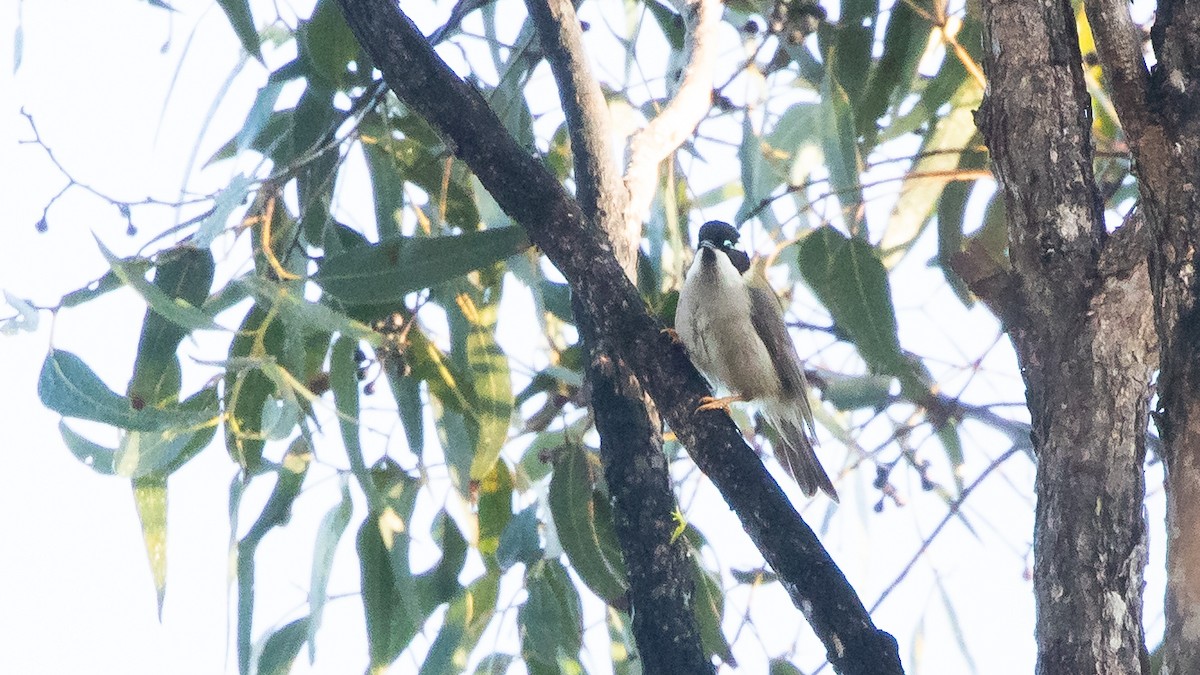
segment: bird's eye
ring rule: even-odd
[[[725,239],[722,244],[723,249],[724,248],[731,248],[735,245],[733,241],[729,239]]]

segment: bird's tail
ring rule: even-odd
[[[805,495],[811,497],[819,489],[823,491],[834,501],[838,501],[837,492],[814,452],[815,431],[807,400],[772,400],[764,402],[762,409],[765,418],[777,430],[782,442],[776,445],[775,454],[778,461],[799,486]]]

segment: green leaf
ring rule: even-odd
[[[327,292],[348,304],[377,304],[402,301],[411,292],[439,284],[477,269],[491,265],[530,246],[524,231],[516,226],[465,233],[461,235],[430,238],[411,237],[390,239],[368,247],[352,249],[324,259],[314,280]]]
[[[470,656],[493,616],[499,588],[499,573],[489,572],[466,588],[457,593],[449,607],[443,624],[422,665],[420,673],[464,673]]]
[[[192,303],[181,297],[173,297],[161,288],[146,281],[143,275],[149,263],[137,258],[123,260],[118,258],[107,249],[97,237],[98,247],[117,277],[124,283],[135,289],[146,301],[152,309],[164,318],[179,327],[189,331],[215,328],[212,318],[197,307],[198,303]]]
[[[639,657],[636,643],[632,630],[632,622],[627,613],[608,606],[606,610],[610,642],[610,653],[612,657],[614,675],[643,675],[641,661]]]
[[[940,116],[934,128],[926,134],[919,152],[919,159],[914,162],[900,189],[900,194],[879,244],[884,254],[884,266],[893,266],[923,232],[936,208],[943,191],[954,179],[954,172],[971,162],[963,151],[979,134],[974,123],[974,111],[981,105],[983,90],[974,78],[966,78],[961,89],[953,96],[951,112]]]
[[[906,98],[911,91],[913,83],[919,76],[917,67],[928,43],[931,27],[927,19],[915,8],[915,3],[899,2],[892,5],[883,40],[883,51],[878,61],[871,70],[857,115],[859,135],[866,139],[865,145],[868,149],[874,145],[877,132],[877,122],[894,102],[898,103]]]
[[[39,379],[38,390],[39,396],[46,407],[64,416],[106,423],[123,429],[150,432],[169,427],[186,427],[203,422],[203,416],[193,411],[176,409],[164,410],[148,406],[137,410],[130,400],[115,393],[76,355],[62,350],[52,350],[45,360]]]
[[[249,54],[261,62],[263,61],[259,37],[251,11],[248,0],[218,0],[243,47]]]
[[[416,577],[415,581],[420,602],[420,610],[424,615],[428,615],[439,606],[454,599],[462,589],[458,579],[465,563],[468,546],[465,539],[454,522],[445,511],[441,511],[435,516],[432,531],[433,538],[440,542],[442,557],[434,567]]]
[[[748,125],[744,128],[742,176],[743,180],[744,200],[735,220],[740,223],[754,216],[772,220],[774,216],[769,205],[763,205],[781,185],[802,186],[824,158],[819,132],[825,121],[826,107],[820,104],[798,103],[789,108],[776,122],[771,132],[761,139],[754,135]],[[803,191],[796,191],[793,196],[802,210],[808,200]]]
[[[840,410],[848,411],[866,408],[881,409],[891,402],[890,393],[893,377],[885,375],[842,376],[831,373],[823,375],[825,383],[821,396]]]
[[[254,610],[255,574],[255,553],[264,536],[273,528],[285,524],[290,520],[293,504],[299,493],[312,460],[312,452],[304,438],[300,437],[293,441],[276,473],[277,477],[273,490],[259,516],[244,537],[238,542],[236,556],[237,586],[237,650],[240,675],[249,675],[252,652],[252,626]],[[233,495],[240,501],[240,490],[231,492],[231,518],[235,507]]]
[[[580,598],[564,567],[555,560],[544,560],[526,569],[526,584],[528,598],[518,611],[518,623],[521,635],[522,655],[531,673],[560,673],[559,660],[562,656],[571,659],[577,658],[582,647],[582,623]]]
[[[853,232],[862,225],[854,215],[857,205],[862,203],[862,188],[859,180],[863,167],[857,144],[854,111],[846,91],[828,75],[821,83],[821,92],[824,124],[821,130],[822,140],[831,186],[836,194]]]
[[[347,116],[333,105],[334,90],[318,80],[312,79],[298,102],[293,116],[292,145],[291,151],[296,163],[303,162],[297,173],[297,186],[300,208],[300,215],[305,243],[314,246],[324,246],[326,229],[331,225],[330,206],[340,164],[336,145],[328,143]]]
[[[207,387],[180,404],[164,408],[164,413],[185,415],[197,421],[191,424],[166,426],[153,431],[129,431],[122,437],[121,442],[113,457],[113,469],[117,475],[137,479],[151,475],[168,476],[204,449],[212,439],[220,420],[216,387]]]
[[[487,563],[494,560],[500,545],[501,537],[512,518],[512,499],[513,485],[511,472],[506,462],[497,461],[488,475],[478,481],[478,538],[477,547]]]
[[[166,477],[146,477],[134,480],[132,484],[136,509],[141,526],[143,538],[150,566],[157,599],[158,616],[161,622],[163,602],[165,598],[165,590],[167,570],[167,488]]]
[[[410,452],[420,458],[423,454],[425,444],[424,425],[424,405],[421,397],[420,380],[408,371],[406,359],[402,354],[390,354],[380,359],[393,394],[404,429]]]
[[[514,402],[511,379],[507,358],[495,340],[495,325],[472,325],[466,344],[467,358],[470,370],[474,403],[476,431],[475,451],[471,461],[470,474],[472,480],[479,480],[491,472],[507,439]]]
[[[501,534],[496,555],[496,560],[502,571],[506,571],[519,562],[529,566],[541,559],[543,554],[538,532],[537,505],[532,505],[512,516]]]
[[[68,449],[82,462],[98,473],[104,475],[115,475],[114,464],[114,459],[115,450],[100,445],[80,435],[69,427],[64,421],[59,421],[59,430]]]
[[[622,559],[601,545],[600,527],[606,525],[609,529],[608,539],[613,540],[611,514],[605,509],[606,523],[597,518],[598,503],[605,500],[595,489],[597,481],[594,475],[599,468],[590,462],[588,453],[579,445],[568,445],[561,449],[556,459],[549,489],[549,502],[559,540],[573,567],[587,586],[602,599],[612,605],[624,596],[629,588]]]
[[[878,12],[878,0],[846,0],[840,4],[840,16],[835,29],[832,46],[825,60],[831,64],[829,73],[847,93],[851,102],[856,105],[860,102],[870,69],[873,48],[875,27],[874,23]]]
[[[848,238],[830,226],[825,226],[811,233],[801,244],[797,261],[805,281],[829,311],[839,331],[854,343],[863,358],[875,373],[898,375],[907,372],[906,362],[901,354],[897,334],[897,327],[887,273],[870,244],[857,238]]]
[[[88,284],[84,287],[68,293],[62,297],[59,304],[65,308],[74,307],[91,301],[107,293],[122,287],[125,283],[111,270],[98,279]]]
[[[782,658],[775,658],[770,661],[769,670],[769,675],[804,675],[802,671],[790,662]]]
[[[336,3],[331,0],[321,0],[317,5],[310,19],[301,23],[298,33],[301,57],[308,67],[308,72],[320,79],[327,85],[335,88],[347,86],[350,82],[347,65],[359,55],[359,45]]]
[[[310,616],[304,625],[306,629],[304,639],[309,644],[309,660],[311,665],[315,660],[315,636],[321,624],[324,607],[328,598],[327,593],[328,584],[337,546],[349,523],[353,509],[347,479],[343,474],[340,478],[341,500],[323,518],[318,528],[314,550],[309,595]],[[295,651],[290,658],[295,659]],[[262,667],[260,658],[260,674]]]
[[[291,622],[269,636],[263,644],[257,665],[256,675],[287,675],[291,670],[293,664],[303,644],[311,638],[311,618],[305,617]]]
[[[193,245],[201,249],[207,249],[218,235],[223,231],[228,220],[239,206],[244,203],[251,187],[254,183],[254,179],[240,173],[233,177],[228,186],[221,191],[215,199],[212,212],[202,221],[198,230],[192,241]]]
[[[708,656],[716,656],[736,670],[737,665],[728,642],[721,628],[724,609],[724,595],[719,583],[719,578],[702,567],[697,556],[691,556],[694,563],[695,592],[694,601],[694,613],[701,638],[702,647]]]
[[[263,426],[263,409],[268,398],[276,393],[276,384],[258,367],[248,367],[243,369],[227,368],[224,382],[225,436],[226,446],[231,458],[249,474],[255,474],[261,466],[265,438]],[[285,338],[283,323],[269,306],[255,304],[247,314],[231,343],[229,357],[231,362],[240,359],[265,361],[283,353]]]
[[[411,572],[409,554],[412,514],[420,485],[391,460],[386,457],[371,469],[376,488],[382,496],[382,507],[368,515],[358,532],[357,545],[360,560],[362,593],[366,619],[371,668],[381,670],[391,664],[410,642],[426,618],[421,611],[415,580]]]
[[[372,509],[380,509],[379,497],[376,495],[374,481],[368,473],[362,450],[359,428],[360,395],[355,354],[358,347],[356,339],[341,336],[334,345],[330,362],[330,384],[333,391],[343,440],[351,468],[368,498]]]

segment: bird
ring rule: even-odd
[[[733,395],[722,398],[703,397],[696,412],[720,409],[727,411],[734,401],[757,401],[765,418],[777,431],[782,441],[774,448],[777,460],[809,498],[820,488],[836,503],[838,494],[814,452],[815,427],[808,397],[808,383],[798,355],[786,327],[780,301],[765,279],[749,273],[750,256],[736,247],[740,234],[730,223],[713,220],[700,227],[696,255],[685,276],[677,305],[675,332],[695,365],[712,383],[726,387]]]

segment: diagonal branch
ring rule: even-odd
[[[658,166],[690,137],[699,123],[711,110],[716,46],[716,32],[723,10],[721,0],[688,0],[683,7],[684,22],[687,33],[685,44],[686,62],[678,88],[668,104],[647,126],[635,134],[630,142],[628,162],[625,173],[625,183],[630,195],[624,218],[626,228],[640,238],[641,226],[657,188]]]
[[[613,255],[612,244],[587,223],[582,210],[541,163],[515,142],[479,93],[438,58],[414,24],[389,0],[338,0],[349,25],[395,93],[424,118],[453,146],[502,208],[521,226],[567,279],[578,302],[593,320],[598,335],[620,352],[696,462],[717,487],[820,638],[835,669],[843,673],[882,674],[902,672],[895,638],[876,629],[856,593],[726,415],[693,415],[708,388],[683,351],[663,333]]]
[[[1141,33],[1133,23],[1127,0],[1085,0],[1086,13],[1096,42],[1103,70],[1112,87],[1114,104],[1123,127],[1137,158],[1143,137],[1152,123],[1147,101],[1149,76],[1142,51]]]
[[[662,447],[661,420],[639,381],[619,354],[599,339],[590,315],[582,306],[574,311],[588,356],[586,372],[600,443],[600,453],[614,510],[614,523],[628,572],[633,631],[644,671],[651,673],[683,672],[696,673],[713,672],[713,665],[703,650],[692,604],[695,582],[685,546],[673,539],[675,502],[670,473]],[[571,0],[525,0],[545,55],[556,79],[571,138],[577,199],[591,226],[606,233],[627,276],[636,281],[639,230],[626,230],[621,219],[628,196],[615,167],[607,106],[597,80],[591,74],[582,40],[582,31]]]

